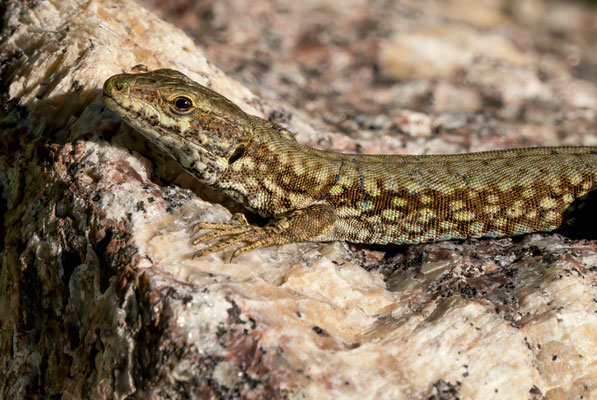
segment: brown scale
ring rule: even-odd
[[[405,190],[394,191],[382,190],[379,196],[371,196],[355,178],[339,195],[334,196],[329,193],[330,188],[336,183],[333,174],[329,174],[326,183],[319,184],[311,171],[306,171],[302,174],[296,174],[290,164],[282,164],[276,156],[270,156],[261,161],[269,163],[268,169],[283,192],[308,193],[314,201],[329,204],[334,208],[347,207],[358,209],[360,203],[371,202],[372,206],[367,210],[358,211],[359,229],[368,232],[367,239],[371,241],[380,227],[367,221],[369,217],[379,215],[386,230],[391,231],[393,227],[399,226],[401,234],[408,233],[408,241],[416,242],[426,240],[430,241],[449,233],[454,237],[481,237],[490,234],[501,236],[544,230],[550,230],[561,224],[561,216],[567,205],[561,199],[562,195],[551,195],[553,186],[543,183],[528,184],[539,194],[533,198],[525,198],[521,195],[529,186],[512,187],[509,191],[503,191],[494,186],[490,186],[484,191],[475,191],[468,189],[453,189],[449,196],[436,191],[421,191],[414,195]],[[578,196],[582,186],[592,176],[588,175],[581,183],[573,187],[568,183],[562,183],[560,191]],[[384,210],[396,210],[405,214],[404,218],[394,221],[382,216]],[[435,214],[433,219],[424,223],[420,222],[417,211],[431,209]],[[489,196],[499,197],[494,205],[500,209],[497,213],[489,214],[483,209],[490,204]],[[556,203],[554,207],[547,209],[540,208],[539,204],[543,198],[548,196]],[[390,201],[395,197],[405,198],[408,205],[401,207],[393,206]],[[287,208],[293,204],[283,195],[277,203],[283,208]],[[469,212],[475,214],[470,221],[457,218],[458,213]],[[463,208],[453,211],[450,206],[456,200],[463,201]],[[454,222],[455,228],[441,228],[441,221]],[[509,213],[521,199],[518,209],[520,215],[514,217]],[[550,212],[556,213],[556,218],[548,221],[544,217]],[[434,237],[426,238],[425,234],[430,231],[437,232]],[[431,197],[431,202],[425,203],[420,200],[425,196]],[[376,183],[379,188],[383,188],[383,181],[380,177]],[[536,218],[527,217],[529,211],[535,211]],[[264,187],[262,190],[272,196],[277,195]],[[482,229],[473,229],[478,223],[483,223]],[[504,225],[495,224],[500,219],[506,220]],[[522,168],[517,171],[523,175],[526,169]],[[420,228],[414,231],[408,229],[409,226]],[[505,163],[507,167],[512,167],[512,162]],[[357,237],[347,237],[348,241]]]

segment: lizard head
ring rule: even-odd
[[[103,87],[103,95],[106,105],[157,146],[161,150],[173,157],[186,169],[194,173],[197,178],[212,185],[222,173],[245,152],[252,135],[250,116],[229,100],[217,93],[193,81],[185,75],[177,71],[168,69],[161,69],[150,72],[133,74],[118,74],[107,79]]]

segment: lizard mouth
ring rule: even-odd
[[[103,98],[106,106],[158,147],[169,153],[174,152],[173,157],[187,167],[198,160],[184,156],[190,149],[203,159],[211,159],[210,152],[205,148],[186,138],[181,131],[182,127],[161,111],[159,107],[133,92],[131,88],[134,84],[134,75],[117,75],[107,79],[103,86]],[[156,88],[147,88],[145,95],[155,99],[160,99]],[[170,124],[165,123],[170,120]],[[184,151],[180,149],[189,149]]]
[[[130,81],[135,76],[127,75],[117,75],[107,79],[103,86],[103,99],[108,108],[115,112],[128,123],[138,130],[142,131],[148,136],[156,138],[163,135],[167,135],[171,137],[180,137],[179,132],[163,123],[163,114],[157,106],[139,96],[131,92],[131,86],[135,83]],[[158,98],[157,93],[152,93],[152,98]],[[154,88],[152,92],[157,92]]]

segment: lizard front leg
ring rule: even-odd
[[[222,250],[238,243],[245,243],[234,251],[232,258],[241,254],[258,248],[273,245],[278,245],[311,240],[330,232],[333,228],[336,217],[331,207],[327,205],[314,205],[307,208],[294,211],[276,217],[264,227],[249,225],[245,222],[216,223],[200,222],[194,227],[195,231],[207,229],[211,231],[194,239],[193,244],[208,243],[217,238],[223,238],[196,252],[193,257],[198,257]],[[232,218],[238,221],[238,217]]]

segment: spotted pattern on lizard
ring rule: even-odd
[[[460,238],[500,237],[555,230],[562,225],[564,213],[573,202],[597,188],[597,147],[546,147],[503,150],[452,155],[373,155],[343,154],[315,149],[299,144],[290,132],[278,124],[246,113],[229,100],[174,70],[162,69],[150,72],[114,75],[105,82],[103,92],[106,104],[165,153],[176,159],[181,166],[207,185],[226,194],[250,210],[271,220],[265,227],[250,225],[238,219],[220,224],[200,222],[195,230],[210,230],[194,242],[211,244],[196,253],[200,256],[242,243],[235,254],[265,246],[304,241],[330,241],[337,240],[373,244],[412,244]]]

